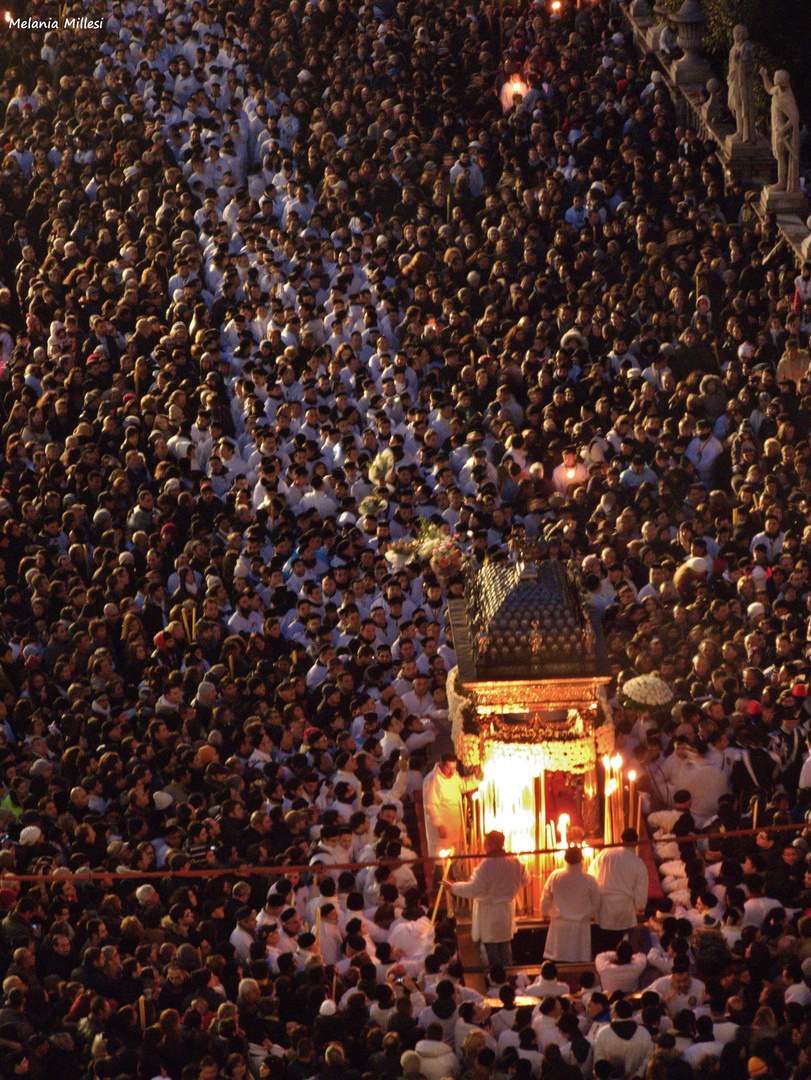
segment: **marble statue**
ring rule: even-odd
[[[761,67],[760,72],[765,88],[771,99],[771,131],[772,149],[778,165],[778,181],[769,190],[776,193],[799,194],[801,191],[799,173],[800,145],[800,119],[798,107],[791,87],[789,72],[782,70],[775,71],[773,83],[765,67]]]
[[[728,86],[728,105],[736,123],[736,132],[732,137],[735,141],[752,142],[755,138],[754,62],[753,49],[746,26],[738,24],[733,31],[733,42],[729,55]]]

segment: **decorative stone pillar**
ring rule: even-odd
[[[684,56],[673,64],[672,71],[674,80],[678,86],[696,85],[704,87],[713,74],[709,65],[702,55],[703,47],[705,16],[698,0],[685,0],[680,9],[672,17],[678,28],[678,45],[684,51]]]
[[[706,88],[708,95],[708,99],[704,104],[701,111],[709,125],[713,125],[724,118],[726,114],[726,105],[722,97],[723,83],[717,78],[713,78],[708,81]]]
[[[630,7],[630,16],[640,30],[645,31],[654,23],[653,14],[648,0],[634,0]]]

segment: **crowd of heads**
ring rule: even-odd
[[[387,0],[355,9],[344,0],[125,4],[98,1],[49,26],[47,5],[30,4],[31,25],[4,31],[0,184],[0,588],[0,784],[3,993],[0,1028],[6,1074],[215,1080],[245,1075],[350,1077],[374,1060],[375,1076],[429,1072],[414,1046],[443,1040],[460,1001],[452,938],[412,971],[399,965],[387,937],[393,923],[420,921],[428,883],[404,856],[419,844],[410,799],[447,737],[446,678],[455,661],[445,602],[465,589],[462,575],[438,575],[417,554],[401,569],[385,553],[424,523],[452,538],[471,565],[529,549],[580,572],[603,617],[615,680],[618,734],[652,776],[659,758],[709,755],[725,740],[751,757],[764,803],[781,783],[790,814],[798,804],[800,756],[769,771],[782,732],[804,719],[809,571],[811,267],[798,270],[752,193],[726,181],[715,149],[682,125],[654,60],[639,54],[614,2],[515,9]],[[656,673],[673,687],[679,711],[655,728],[622,710],[621,686],[632,675]],[[786,1014],[769,1067],[802,1065],[804,1023]],[[488,1047],[460,1055],[470,1076],[523,1075]],[[336,952],[329,964],[313,954],[314,876]],[[395,863],[362,873],[326,870],[361,856]],[[543,1074],[561,1071],[553,1051]]]

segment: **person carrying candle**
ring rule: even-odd
[[[504,848],[505,836],[501,831],[491,830],[484,837],[485,859],[478,865],[469,881],[463,883],[443,882],[454,895],[473,899],[472,926],[471,939],[478,943],[489,967],[497,963],[507,966],[512,963],[511,941],[515,933],[515,899],[521,889],[530,883],[530,874],[516,856],[506,853]]]
[[[600,951],[614,950],[626,932],[637,926],[637,911],[643,909],[648,898],[649,880],[645,862],[634,853],[639,838],[636,829],[628,828],[621,833],[622,847],[605,848],[597,854],[589,868],[589,874],[598,882],[600,897],[597,923],[600,933]]]
[[[463,778],[457,770],[457,759],[454,753],[449,752],[442,755],[440,762],[428,773],[423,784],[423,796],[426,833],[430,855],[436,859],[441,849],[458,849],[464,836],[463,795],[476,789],[480,781],[480,774]]]

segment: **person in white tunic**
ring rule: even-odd
[[[605,1060],[612,1064],[612,1075],[627,1077],[642,1076],[646,1064],[654,1049],[652,1038],[646,1028],[633,1021],[633,1005],[626,998],[616,1002],[613,1008],[613,1018],[611,1022],[600,1029],[594,1041],[594,1062]]]
[[[690,1009],[694,1010],[700,1006],[705,996],[705,984],[690,974],[688,958],[679,956],[674,960],[672,974],[656,979],[648,988],[658,994],[672,1020],[681,1010]]]
[[[572,847],[565,852],[565,868],[552,872],[545,885],[541,900],[541,912],[551,920],[544,953],[545,958],[563,962],[589,962],[592,956],[590,933],[590,926],[598,911],[600,902],[600,892],[596,881],[583,871],[581,849]]]
[[[473,899],[471,940],[478,942],[489,966],[499,963],[506,966],[512,964],[511,941],[515,933],[515,898],[522,888],[530,883],[530,875],[518,858],[504,851],[505,836],[501,831],[493,830],[486,834],[484,840],[485,858],[476,869],[468,882],[460,883],[444,882],[454,895]]]
[[[623,846],[618,848],[606,848],[599,852],[589,867],[589,873],[599,885],[600,901],[597,922],[600,932],[602,950],[614,949],[626,932],[637,925],[637,911],[644,908],[648,898],[649,878],[646,865],[635,853],[634,848],[638,841],[636,829],[628,828],[621,835]]]
[[[401,957],[407,961],[424,961],[425,957],[434,949],[434,931],[427,916],[419,904],[419,894],[417,889],[409,890],[406,896],[406,905],[403,909],[399,918],[392,925],[388,940],[393,950],[399,951]]]
[[[458,774],[456,754],[445,753],[441,760],[427,775],[423,784],[423,801],[427,841],[429,854],[436,859],[442,849],[460,851],[464,834],[463,795],[478,788],[480,777],[474,776],[463,778]]]
[[[621,941],[615,951],[600,953],[595,957],[595,965],[603,992],[610,996],[614,991],[619,990],[626,994],[638,991],[640,977],[647,965],[647,955],[641,952],[634,954],[629,941]]]

